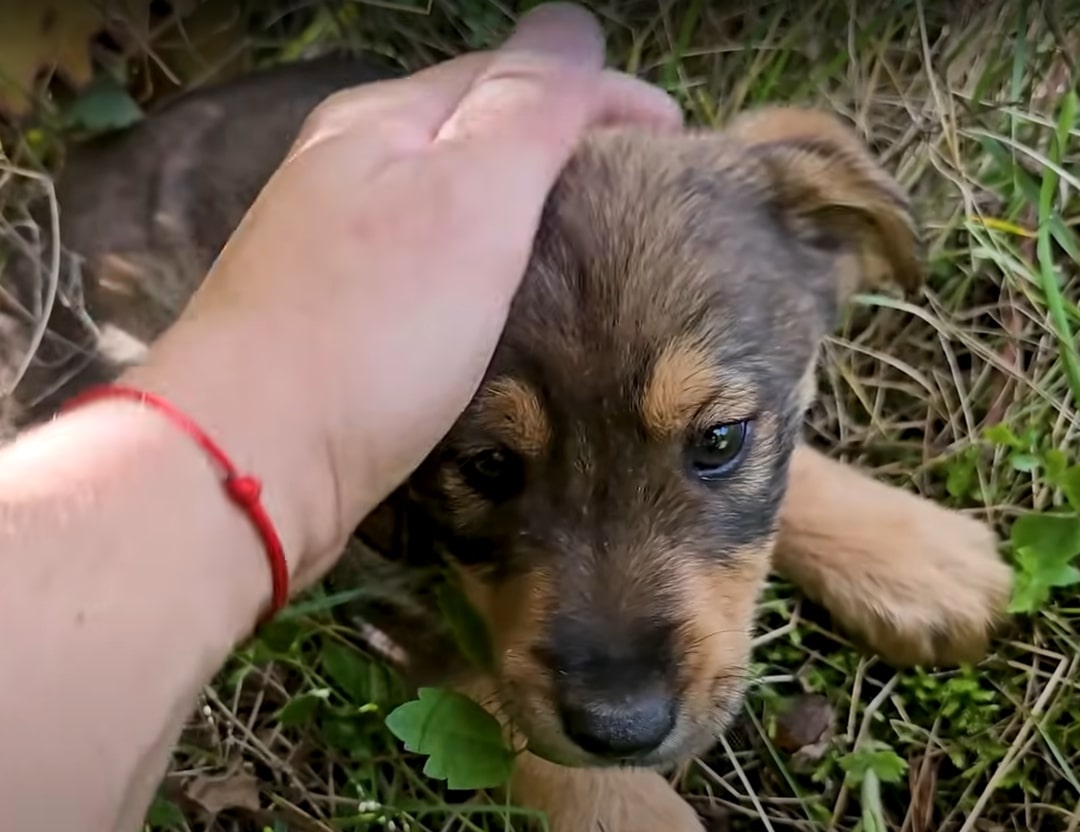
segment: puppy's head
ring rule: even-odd
[[[753,612],[769,566],[789,460],[811,392],[816,349],[846,297],[865,281],[916,284],[920,273],[918,245],[907,201],[854,137],[828,115],[778,109],[747,115],[722,134],[661,135],[601,132],[582,145],[550,198],[528,272],[483,389],[411,485],[434,526],[436,546],[458,569],[493,638],[500,703],[539,754],[569,764],[657,764],[701,750],[712,742],[738,706],[745,686]]]

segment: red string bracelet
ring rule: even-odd
[[[223,484],[228,497],[249,517],[264,545],[272,574],[272,604],[266,618],[270,618],[284,607],[288,599],[289,574],[282,543],[269,516],[261,502],[261,482],[254,476],[241,474],[223,450],[189,417],[165,399],[152,393],[119,384],[108,384],[93,388],[71,399],[62,407],[62,411],[68,411],[91,402],[112,398],[133,400],[156,409],[187,434],[209,455],[223,476]]]

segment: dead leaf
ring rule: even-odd
[[[699,804],[695,801],[694,806],[706,832],[728,832],[731,827],[731,811],[720,804],[711,801]]]
[[[96,4],[80,0],[45,0],[35,3],[28,3],[21,0],[0,0],[0,20],[4,21],[0,33],[0,114],[11,116],[23,115],[31,108],[34,83],[42,71],[55,71],[76,90],[92,80],[93,72],[90,53],[90,42],[104,27],[104,19]]]
[[[794,768],[802,769],[820,760],[828,748],[835,734],[836,726],[836,713],[826,696],[814,694],[801,694],[788,700],[784,709],[776,716],[773,740],[779,749],[792,755],[792,764]]]
[[[260,808],[258,781],[248,770],[239,767],[223,775],[215,777],[200,775],[189,782],[184,790],[186,797],[196,803],[210,815],[216,815],[223,811],[231,809],[243,809],[257,812]]]

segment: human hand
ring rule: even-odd
[[[262,192],[181,319],[152,349],[148,362],[128,378],[169,396],[223,444],[241,466],[263,477],[265,501],[283,536],[296,588],[309,584],[330,568],[352,528],[423,460],[474,395],[503,328],[509,305],[525,268],[547,194],[584,130],[604,123],[637,122],[668,129],[682,123],[675,102],[652,87],[603,68],[603,38],[593,19],[576,7],[552,3],[527,14],[511,39],[496,52],[464,56],[401,80],[367,85],[332,96],[310,116],[290,155]]]

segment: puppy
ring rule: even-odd
[[[550,196],[525,278],[482,389],[443,441],[407,483],[359,529],[358,535],[406,564],[435,558],[453,570],[492,638],[493,664],[446,677],[495,712],[526,745],[509,788],[513,802],[547,812],[555,832],[698,830],[701,822],[656,771],[706,750],[731,721],[745,693],[756,602],[771,569],[792,579],[871,649],[898,663],[977,659],[1006,603],[1011,578],[986,527],[836,463],[799,442],[803,416],[812,399],[817,348],[854,290],[891,284],[914,289],[923,276],[918,236],[907,198],[852,134],[829,114],[776,107],[745,114],[723,131],[661,135],[639,130],[602,130],[585,139]],[[176,315],[318,98],[352,80],[333,60],[246,79],[249,100],[281,86],[273,107],[251,106],[230,85],[187,97],[134,130],[93,149],[92,163],[73,162],[59,185],[69,249],[83,254],[91,317],[148,342]],[[183,147],[166,150],[167,123],[185,108],[206,122]],[[119,172],[126,158],[147,159],[143,181]],[[116,365],[97,345],[91,351],[96,377]],[[37,419],[80,385],[78,375],[48,406],[31,410]],[[335,578],[350,581],[348,557]]]

